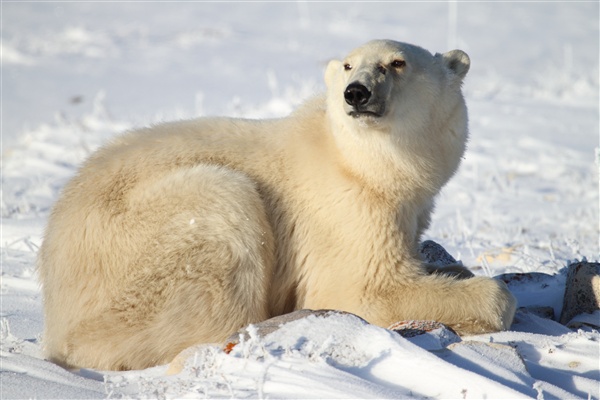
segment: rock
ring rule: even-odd
[[[568,265],[566,286],[563,303],[563,306],[560,318],[560,323],[567,324],[575,317],[581,314],[588,313],[593,313],[600,308],[600,263],[593,263],[582,261]],[[599,320],[596,326],[600,326]]]
[[[443,324],[435,321],[425,320],[411,320],[407,321],[401,321],[393,324],[386,329],[392,330],[413,343],[426,350],[433,351],[446,348],[448,345],[459,342],[462,340],[454,330]]]
[[[457,342],[461,340],[459,336],[449,327],[441,323],[434,321],[419,321],[411,320],[409,321],[401,321],[394,324],[387,328],[406,338],[408,338],[427,349],[434,349],[446,347],[448,344]],[[339,314],[352,315],[367,323],[364,319],[354,314],[342,311],[332,310],[312,310],[304,309],[272,318],[264,321],[247,326],[228,337],[223,346],[223,350],[228,354],[238,344],[242,341],[248,340],[252,337],[262,338],[276,331],[287,323],[308,317],[314,315],[318,317]]]
[[[431,274],[441,274],[455,277],[461,279],[468,279],[473,277],[474,275],[469,269],[463,266],[461,262],[452,257],[442,246],[435,242],[430,240],[428,240],[421,243],[419,250],[421,258],[424,262],[425,269]]]
[[[435,321],[425,320],[410,320],[406,321],[400,321],[393,324],[386,329],[394,331],[406,338],[414,337],[420,335],[439,329],[446,329],[456,334],[451,328],[441,323]]]
[[[452,257],[442,246],[435,242],[430,240],[428,240],[421,243],[420,246],[419,251],[422,258],[426,263],[428,263],[439,266],[445,266],[449,265],[460,264],[457,260]]]
[[[353,314],[342,311],[332,310],[313,310],[303,309],[271,318],[267,320],[250,325],[241,329],[235,333],[229,336],[224,345],[224,351],[228,353],[232,350],[234,346],[242,340],[248,340],[250,337],[250,332],[257,337],[263,337],[278,330],[284,324],[307,317],[311,315],[320,316],[325,316],[333,314],[351,314],[364,321],[365,320]]]
[[[548,285],[546,281],[554,279],[553,275],[542,273],[533,272],[529,273],[508,273],[497,276],[497,278],[505,282],[509,287],[522,284],[529,284],[538,285],[543,288],[547,287]]]

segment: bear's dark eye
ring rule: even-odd
[[[385,67],[383,65],[379,65],[377,68],[380,73],[384,75],[385,75],[387,71]]]
[[[345,65],[344,63],[344,70],[348,71],[352,69],[352,66],[350,64],[346,63]]]
[[[392,60],[391,66],[394,68],[401,68],[405,66],[406,64],[407,63],[403,60],[394,60],[393,62]]]

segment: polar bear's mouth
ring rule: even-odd
[[[353,110],[348,112],[348,115],[352,116],[353,118],[368,117],[374,118],[378,118],[382,116],[382,114],[372,111],[364,110],[358,111],[360,110]]]

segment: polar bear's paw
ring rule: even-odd
[[[467,286],[466,291],[470,298],[468,306],[463,306],[464,313],[462,319],[454,324],[450,324],[453,329],[461,335],[479,334],[507,330],[512,325],[517,303],[515,298],[508,289],[505,283],[501,281],[484,277],[478,277],[460,281],[459,282]]]

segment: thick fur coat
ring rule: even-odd
[[[435,196],[457,169],[467,141],[467,113],[460,86],[469,68],[469,58],[460,50],[434,55],[416,46],[390,41],[372,41],[350,53],[344,61],[331,61],[326,71],[327,94],[308,101],[288,118],[258,121],[224,118],[206,118],[169,123],[127,133],[93,154],[64,190],[51,215],[39,259],[39,272],[43,288],[45,312],[45,346],[48,358],[64,366],[106,369],[139,369],[168,362],[183,349],[199,343],[220,341],[242,326],[301,308],[345,310],[383,327],[403,319],[424,319],[441,321],[461,333],[478,333],[506,329],[512,320],[516,303],[502,282],[483,277],[463,279],[438,272],[418,259],[417,248],[421,233],[428,227]]]

